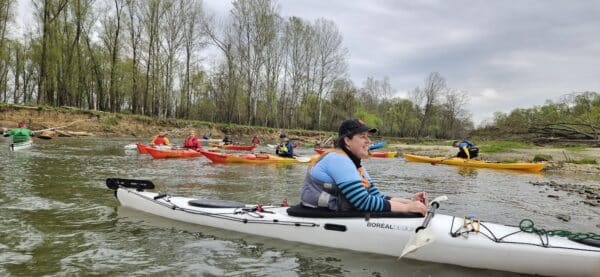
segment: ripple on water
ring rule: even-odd
[[[64,209],[75,206],[77,204],[71,203],[68,204],[63,202],[35,196],[25,196],[23,197],[19,197],[17,202],[4,207],[7,209],[12,210],[30,211],[47,210]]]
[[[11,218],[3,216],[0,220],[0,224],[4,227],[0,231],[0,242],[3,246],[2,248],[8,251],[29,252],[33,250],[38,246],[44,242],[44,234],[32,226],[16,218]]]

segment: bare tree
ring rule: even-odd
[[[189,117],[192,103],[192,93],[191,88],[192,84],[191,80],[192,68],[191,62],[196,50],[199,48],[205,47],[206,43],[204,39],[205,34],[201,31],[200,26],[201,23],[204,19],[204,13],[202,3],[201,1],[184,3],[183,9],[185,21],[183,27],[183,40],[185,51],[185,70],[182,89],[181,88],[180,116],[185,117]]]
[[[318,19],[315,24],[316,42],[316,70],[315,79],[317,83],[317,88],[318,112],[316,125],[311,127],[317,129],[321,127],[323,104],[323,100],[328,94],[332,88],[335,81],[344,76],[347,70],[346,58],[348,54],[348,50],[342,46],[343,38],[336,26],[333,22],[323,19]]]
[[[129,45],[131,48],[131,72],[132,76],[131,85],[131,111],[135,114],[144,112],[144,104],[140,104],[140,94],[138,86],[138,73],[139,69],[138,69],[140,57],[140,49],[142,30],[143,26],[142,19],[143,15],[139,12],[141,8],[138,0],[126,0],[125,3],[127,7],[127,11],[128,19],[127,24],[129,35]]]
[[[425,130],[433,117],[435,112],[435,107],[441,94],[446,91],[446,82],[444,78],[437,72],[433,72],[428,76],[426,80],[423,88],[416,88],[414,92],[415,103],[417,103],[421,106],[422,110],[422,115],[420,123],[419,131],[417,136],[420,138],[425,134]]]
[[[444,96],[442,107],[443,108],[442,115],[442,129],[446,133],[446,137],[453,138],[459,137],[461,129],[460,128],[464,125],[460,123],[469,117],[468,111],[465,109],[465,105],[468,104],[468,98],[466,92],[458,90],[447,90]]]
[[[116,81],[117,77],[117,64],[119,59],[121,47],[120,39],[120,35],[122,27],[123,10],[125,6],[124,0],[114,0],[114,14],[110,13],[103,21],[104,31],[102,38],[104,45],[106,48],[110,57],[110,62],[109,85],[108,89],[109,93],[109,98],[107,102],[109,111],[116,112],[120,111],[120,104]]]
[[[218,68],[218,72],[224,72],[223,74],[217,73],[215,77],[216,83],[214,87],[220,90],[214,93],[215,101],[218,107],[233,109],[235,112],[224,113],[223,117],[219,117],[222,121],[230,123],[236,119],[238,123],[240,120],[238,94],[238,89],[236,65],[237,61],[233,44],[231,25],[224,22],[220,22],[212,15],[207,15],[202,22],[202,32],[207,35],[212,44],[216,46],[225,57],[225,63],[224,68]]]
[[[3,96],[3,101],[7,102],[8,80],[8,74],[10,65],[11,47],[7,41],[7,33],[8,25],[12,19],[12,12],[11,1],[1,1],[0,4],[0,90]]]

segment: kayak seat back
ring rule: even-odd
[[[416,213],[408,213],[386,212],[374,212],[352,211],[334,211],[327,208],[312,208],[301,205],[297,205],[289,207],[287,210],[288,215],[296,217],[319,218],[415,218],[424,217],[420,214]]]
[[[190,206],[200,207],[211,208],[241,208],[245,207],[245,204],[236,201],[226,200],[221,200],[201,199],[198,199],[194,200],[187,201]]]

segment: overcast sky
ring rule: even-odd
[[[521,0],[496,1],[404,0],[278,0],[282,17],[296,16],[313,21],[319,17],[334,21],[344,37],[344,45],[349,51],[349,76],[359,88],[369,75],[379,79],[388,76],[393,87],[399,96],[406,96],[407,92],[423,84],[430,72],[438,72],[446,79],[448,87],[464,91],[471,97],[467,107],[476,123],[491,118],[495,111],[507,112],[518,107],[526,108],[544,104],[546,100],[558,100],[561,95],[577,91],[600,91],[600,1],[557,1],[541,0],[537,1]],[[203,0],[208,10],[223,18],[231,8],[231,0]]]

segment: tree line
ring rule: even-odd
[[[8,103],[76,107],[85,109],[136,114],[165,118],[178,118],[283,128],[297,128],[319,130],[335,130],[343,119],[357,117],[379,127],[382,135],[413,137],[452,138],[462,136],[474,128],[469,114],[464,108],[468,101],[464,92],[447,87],[444,77],[434,71],[426,77],[422,86],[415,88],[408,99],[395,96],[388,78],[369,77],[358,86],[348,78],[348,50],[344,47],[342,35],[334,22],[323,18],[311,21],[297,17],[282,17],[276,0],[235,0],[227,16],[221,18],[209,13],[201,1],[183,0],[32,0],[34,21],[25,32],[14,34],[16,1],[0,1],[0,101]]]
[[[555,141],[564,142],[590,142],[600,145],[600,93],[589,91],[572,93],[563,95],[558,102],[546,101],[545,105],[529,108],[525,108],[515,109],[508,113],[496,112],[494,116],[493,122],[482,128],[477,131],[478,134],[484,136],[496,136],[500,135],[503,137],[515,136],[539,142],[551,142]]]

